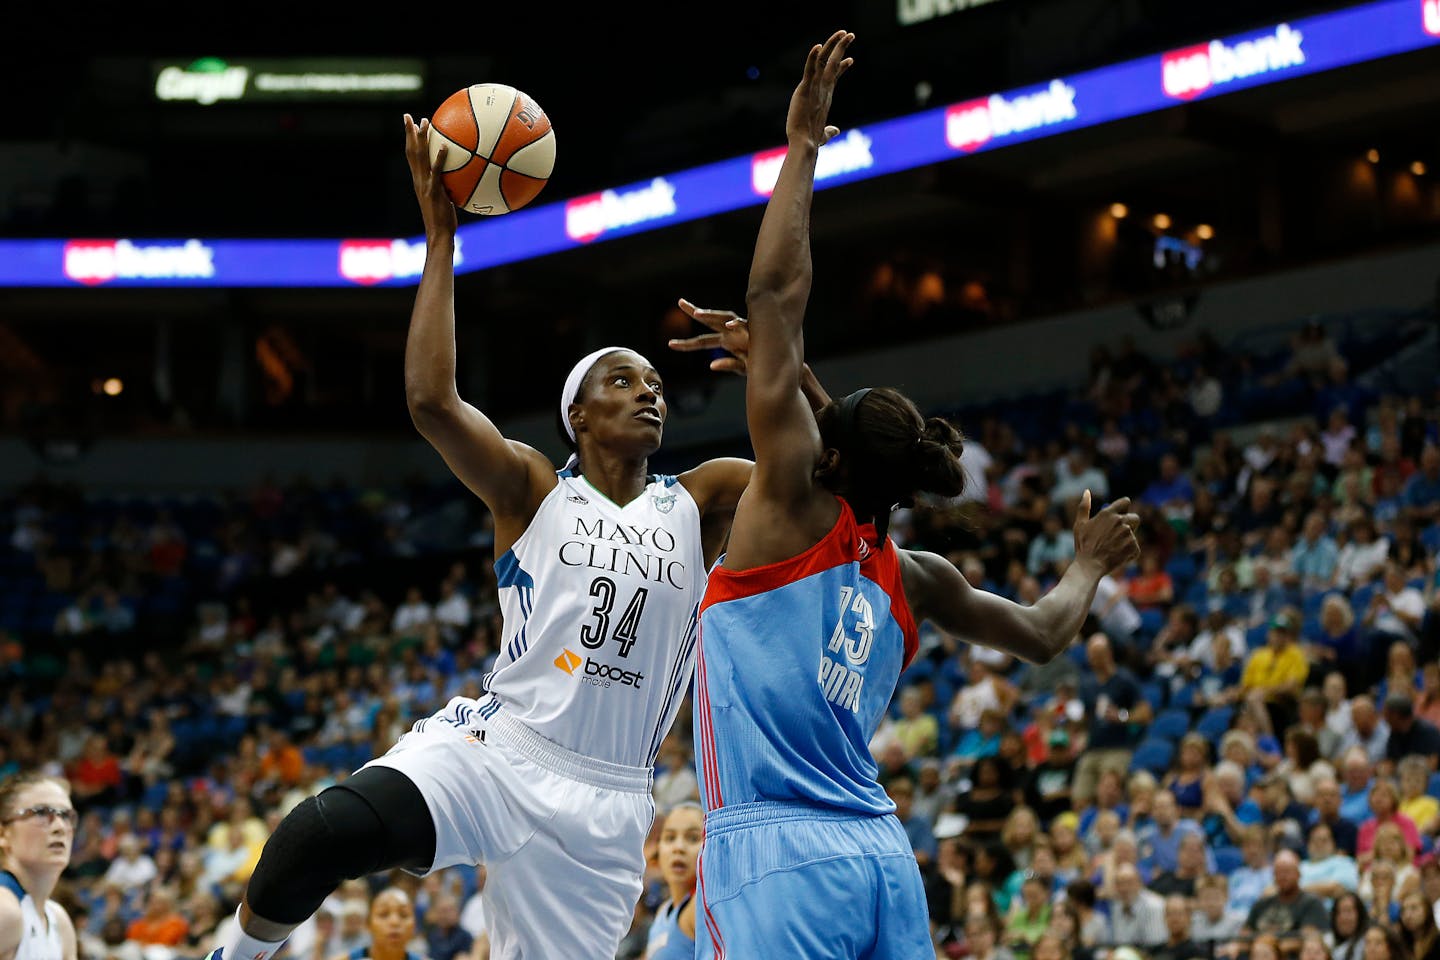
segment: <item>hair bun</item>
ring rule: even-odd
[[[920,434],[912,446],[913,467],[916,481],[916,489],[946,496],[957,496],[964,490],[965,475],[960,459],[963,449],[963,437],[959,430],[943,418],[933,417],[925,420]]]

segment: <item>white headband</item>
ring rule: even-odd
[[[628,349],[624,347],[610,346],[592,352],[576,363],[567,377],[560,402],[560,418],[567,435],[572,442],[578,442],[574,429],[569,420],[568,407],[576,401],[582,381],[593,365],[602,357],[608,354]]]

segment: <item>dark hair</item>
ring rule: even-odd
[[[1364,902],[1355,892],[1347,891],[1335,899],[1331,912],[1331,934],[1337,944],[1345,940],[1351,939],[1362,935],[1369,925],[1369,915]],[[1353,901],[1357,914],[1357,923],[1354,932],[1348,937],[1342,936],[1338,929],[1337,921],[1339,908],[1346,901]]]
[[[1321,754],[1317,738],[1306,729],[1297,724],[1286,729],[1284,738],[1286,742],[1295,746],[1297,753],[1297,767],[1301,770],[1308,770],[1311,765],[1321,758]]]
[[[1411,953],[1401,934],[1391,927],[1377,922],[1364,931],[1367,936],[1370,929],[1379,930],[1384,937],[1391,960],[1412,960]]]
[[[1097,891],[1093,884],[1088,880],[1082,878],[1071,881],[1066,888],[1066,900],[1087,908],[1094,908],[1097,900]]]
[[[907,502],[918,492],[928,492],[951,497],[963,492],[966,475],[959,459],[964,445],[961,432],[943,418],[924,418],[913,402],[895,389],[882,387],[857,392],[827,405],[817,417],[823,445],[840,453],[839,469],[820,480],[849,501],[858,515],[887,515],[893,505]]]

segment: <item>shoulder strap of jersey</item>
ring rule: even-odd
[[[7,870],[0,870],[0,889],[6,889],[13,893],[18,900],[23,901],[28,894],[24,889],[15,875]]]

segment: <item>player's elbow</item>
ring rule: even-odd
[[[749,318],[768,313],[784,313],[794,308],[796,304],[803,305],[808,297],[811,281],[811,272],[809,268],[799,270],[769,269],[752,272],[747,289],[746,299]]]

